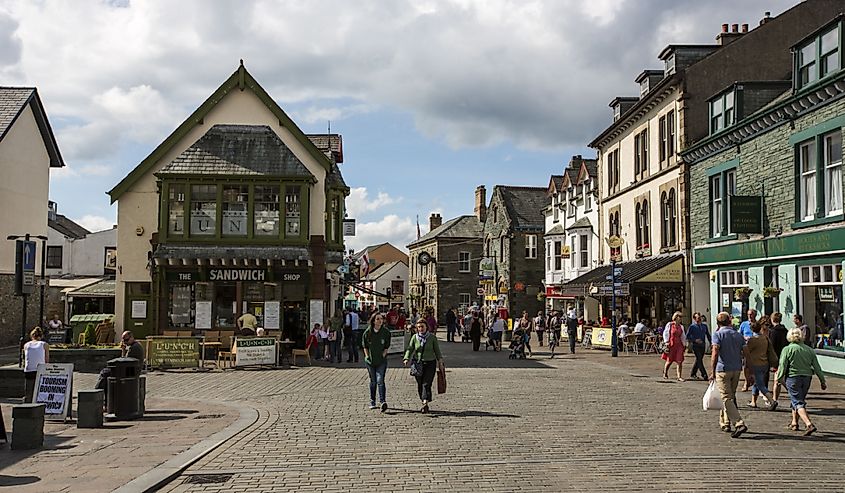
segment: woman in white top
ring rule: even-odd
[[[23,348],[25,361],[24,371],[26,386],[25,402],[32,402],[32,395],[35,384],[38,364],[43,363],[49,363],[49,348],[47,343],[42,340],[43,336],[43,332],[40,327],[36,327],[30,332],[31,340],[25,344]]]

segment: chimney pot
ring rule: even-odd
[[[486,187],[483,185],[479,185],[475,191],[475,201],[474,214],[482,224],[486,221],[487,212],[486,199]]]
[[[721,32],[723,33],[727,33],[729,30],[729,24],[725,23],[723,25],[722,23],[722,28]]]
[[[741,25],[741,32],[743,33],[747,33],[749,25],[746,23],[745,23]]]
[[[739,32],[739,25],[737,24],[732,24],[731,27],[731,32],[735,33]]]
[[[436,214],[432,213],[430,216],[430,231],[433,230],[441,225],[442,225],[442,218],[440,214]]]

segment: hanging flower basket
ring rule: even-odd
[[[764,297],[769,298],[773,298],[778,297],[783,290],[784,289],[772,286],[767,286],[769,287],[764,287],[762,292]]]
[[[734,296],[735,300],[743,300],[747,299],[752,291],[752,289],[745,287],[735,288]]]

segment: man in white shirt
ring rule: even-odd
[[[646,332],[647,328],[645,319],[643,319],[638,322],[635,326],[634,330],[634,334],[641,335],[642,335]]]

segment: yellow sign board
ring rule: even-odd
[[[594,327],[592,329],[592,336],[591,341],[593,346],[606,347],[612,347],[612,328]]]
[[[683,282],[683,272],[682,259],[679,259],[666,266],[639,279],[637,282]]]

